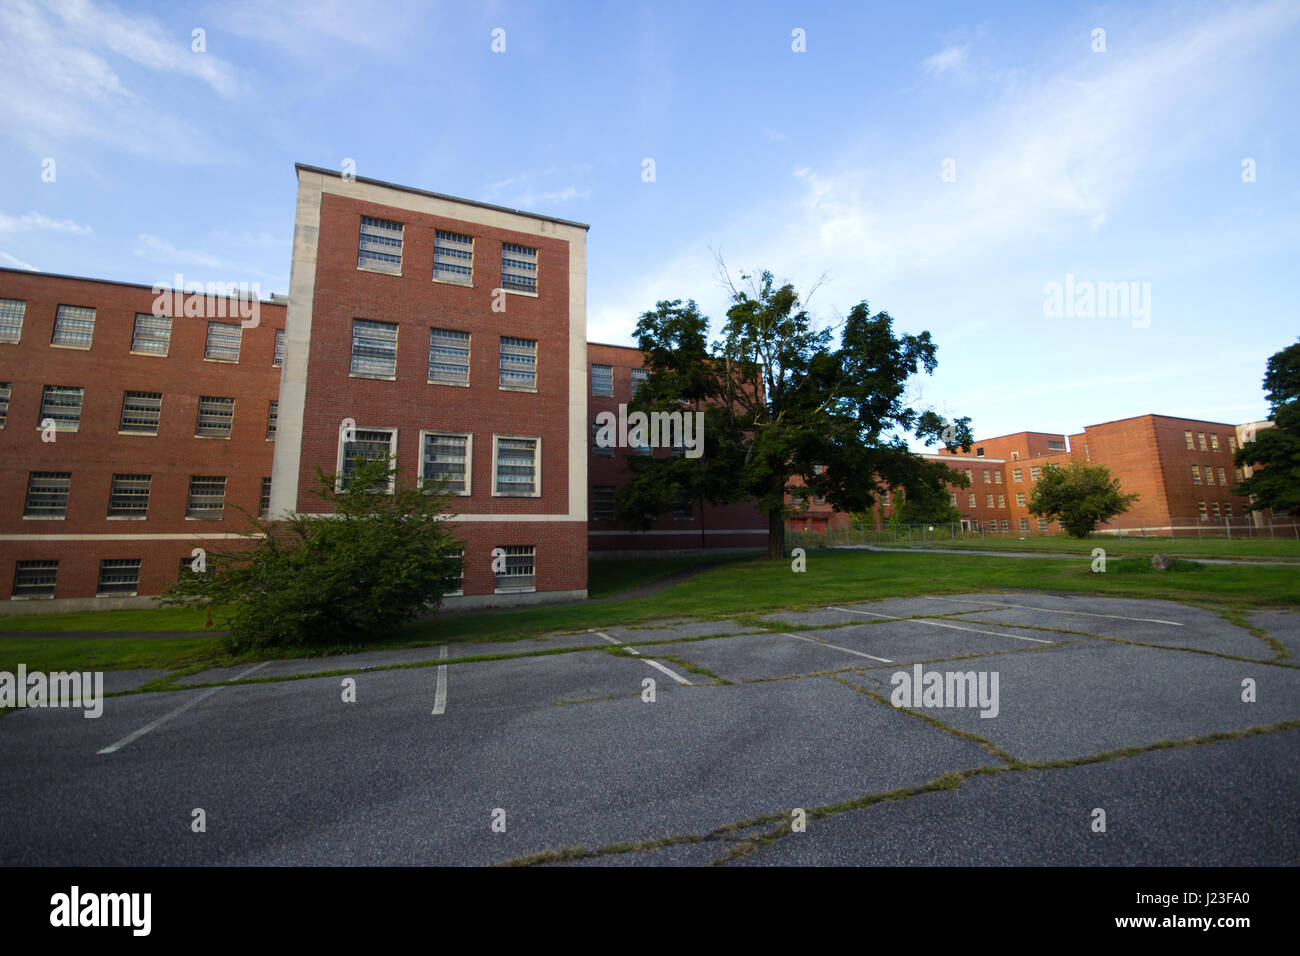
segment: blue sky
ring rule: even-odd
[[[1148,412],[1240,423],[1266,414],[1261,382],[1267,357],[1295,341],[1300,326],[1294,280],[1300,258],[1299,3],[1113,4],[503,3],[225,2],[209,4],[0,1],[0,265],[148,283],[166,279],[258,282],[264,293],[287,291],[297,162],[336,168],[353,158],[358,175],[589,222],[588,325],[591,340],[627,344],[637,316],[663,298],[695,298],[715,320],[726,310],[714,252],[735,272],[768,269],[806,291],[825,275],[808,305],[829,325],[863,298],[894,316],[897,330],[930,330],[940,349],[936,375],[914,379],[913,399],[950,416],[970,415],[981,438],[1018,430],[1061,431]],[[1127,281],[1149,290],[1149,316],[1046,316],[1045,286]],[[206,52],[192,51],[193,29],[205,30]],[[505,53],[490,49],[495,28],[505,30]],[[55,181],[42,181],[43,160],[54,159]],[[644,159],[655,160],[654,182],[642,181]],[[793,30],[804,30],[806,51],[793,51]],[[1243,182],[1244,159],[1254,160],[1255,182]]]

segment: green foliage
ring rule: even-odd
[[[1207,566],[1200,562],[1184,559],[1174,559],[1170,567],[1165,571],[1159,571],[1151,565],[1150,559],[1137,557],[1133,557],[1110,561],[1108,568],[1108,573],[1134,574],[1161,574],[1175,572],[1195,572],[1204,570]]]
[[[895,509],[895,514],[902,524],[948,524],[960,521],[961,517],[960,512],[951,503],[950,494],[946,486],[924,482],[918,482],[913,485],[910,491],[900,491],[898,498],[901,505]],[[951,481],[951,474],[944,474],[943,479]]]
[[[1275,426],[1257,432],[1254,439],[1243,444],[1234,457],[1236,467],[1251,467],[1257,470],[1233,489],[1234,493],[1251,497],[1250,510],[1270,509],[1277,513],[1300,515],[1300,341],[1272,356],[1268,361],[1264,384],[1270,404],[1270,418]]]
[[[1069,534],[1077,538],[1086,538],[1098,525],[1126,511],[1140,496],[1123,493],[1117,478],[1112,478],[1107,467],[1074,461],[1066,467],[1050,464],[1043,465],[1041,478],[1036,484],[1028,504],[1029,513],[1058,521]]]
[[[438,604],[458,576],[461,560],[448,553],[462,548],[445,517],[450,498],[439,490],[421,489],[403,482],[388,460],[358,462],[344,490],[336,490],[336,476],[317,472],[318,496],[331,506],[332,515],[292,514],[272,524],[249,517],[250,530],[244,533],[246,547],[208,554],[206,573],[185,572],[181,581],[164,593],[162,604],[183,606],[206,605],[217,607],[217,625],[229,628],[224,648],[233,654],[256,648],[345,644],[377,634],[416,617]],[[392,475],[393,491],[384,492]]]
[[[636,332],[650,378],[631,404],[632,411],[697,410],[704,413],[704,449],[702,458],[630,458],[630,477],[619,492],[619,505],[626,524],[644,529],[676,499],[703,500],[719,504],[753,500],[769,520],[769,557],[782,554],[792,477],[841,512],[870,513],[880,487],[905,489],[926,499],[952,481],[964,485],[964,477],[911,453],[904,436],[911,433],[931,444],[941,440],[950,448],[971,446],[969,418],[950,425],[933,411],[917,412],[905,404],[907,379],[918,372],[933,373],[938,361],[928,332],[895,336],[888,313],[872,314],[865,300],[854,306],[841,325],[838,348],[830,328],[818,328],[790,283],[777,288],[769,271],[744,289],[731,286],[732,302],[717,340],[709,344],[709,321],[692,301],[663,301],[640,317]]]

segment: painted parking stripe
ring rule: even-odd
[[[784,636],[811,642],[819,645],[876,661],[884,663],[895,663],[892,660],[874,656],[866,653],[843,647],[809,637],[791,633],[785,633],[781,635]]]
[[[652,659],[642,657],[643,662],[659,670],[669,676],[680,685],[687,686],[693,686],[692,682],[685,679],[669,668]],[[602,632],[590,631],[595,635],[611,643],[622,647],[630,653],[641,657],[634,648],[628,647],[621,642]]]
[[[833,607],[829,609],[849,613],[888,618],[897,621],[954,629],[1043,644],[1056,643],[1049,640],[1045,640],[963,626],[930,620],[914,618],[900,618],[852,609],[852,608]]]
[[[1007,608],[1028,609],[1042,612],[1116,619],[1146,623],[1155,623],[1173,626],[1184,626],[1183,622],[1177,622],[1160,619],[1150,619],[1098,613],[1039,607],[999,602],[989,602],[967,599],[936,598],[938,599],[958,603],[980,604],[1000,608]]]
[[[445,713],[447,698],[447,665],[443,663],[438,666],[434,707],[432,712],[433,716]],[[448,647],[444,644],[440,649],[439,659],[445,662],[448,655]]]
[[[194,706],[225,688],[224,686],[217,686],[205,690],[178,708],[140,728],[119,741],[99,750],[97,754],[102,755],[114,753],[173,718],[190,709]],[[268,665],[271,662],[262,662],[236,676],[232,680],[239,680]]]
[[[638,651],[632,647],[627,647],[621,642],[602,632],[591,631],[597,636],[611,643],[625,648],[630,653],[637,656],[640,656]]]

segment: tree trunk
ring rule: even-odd
[[[785,524],[781,508],[769,513],[768,559],[778,559],[784,557]]]

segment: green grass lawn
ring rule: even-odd
[[[1005,590],[1036,590],[1189,601],[1226,608],[1300,605],[1300,577],[1292,567],[1199,565],[1189,570],[1160,573],[1120,573],[1127,568],[1113,568],[1104,574],[1092,574],[1087,553],[1075,561],[1026,558],[971,559],[934,554],[849,551],[809,551],[806,573],[793,573],[789,562],[746,558],[715,567],[651,597],[625,601],[454,614],[413,622],[384,640],[366,642],[366,649],[471,641],[497,643],[519,641],[555,631],[572,631],[686,618],[711,619],[739,618],[757,627],[757,616],[775,611],[901,596]],[[31,669],[150,667],[175,668],[192,666],[206,655],[213,662],[221,660],[212,638],[111,638],[87,640],[33,635],[0,639],[0,670],[13,670],[20,660]],[[174,615],[178,612],[115,611],[61,616],[53,630],[99,630],[112,615],[131,615],[131,625],[111,628],[120,631],[145,630],[148,614]],[[0,629],[8,629],[21,620],[35,633],[48,615],[0,621]],[[164,630],[184,630],[171,615]],[[195,628],[201,630],[202,612],[193,612]],[[330,651],[360,650],[360,645]]]
[[[588,582],[589,597],[594,599],[607,597],[622,593],[673,573],[703,564],[714,563],[730,560],[745,559],[746,555],[731,556],[715,555],[689,555],[657,558],[594,558],[589,561]]]
[[[1009,534],[959,539],[920,540],[891,542],[887,537],[877,545],[884,547],[1034,552],[1041,553],[1089,553],[1096,547],[1104,548],[1109,556],[1125,557],[1129,556],[1148,557],[1159,552],[1181,557],[1240,559],[1245,560],[1287,560],[1300,562],[1300,541],[1287,539],[1249,538],[1229,540],[1222,539],[1113,537],[1095,535],[1087,539],[1049,536],[1020,538]],[[851,536],[848,543],[858,543],[858,539]],[[867,543],[877,544],[873,537]]]

